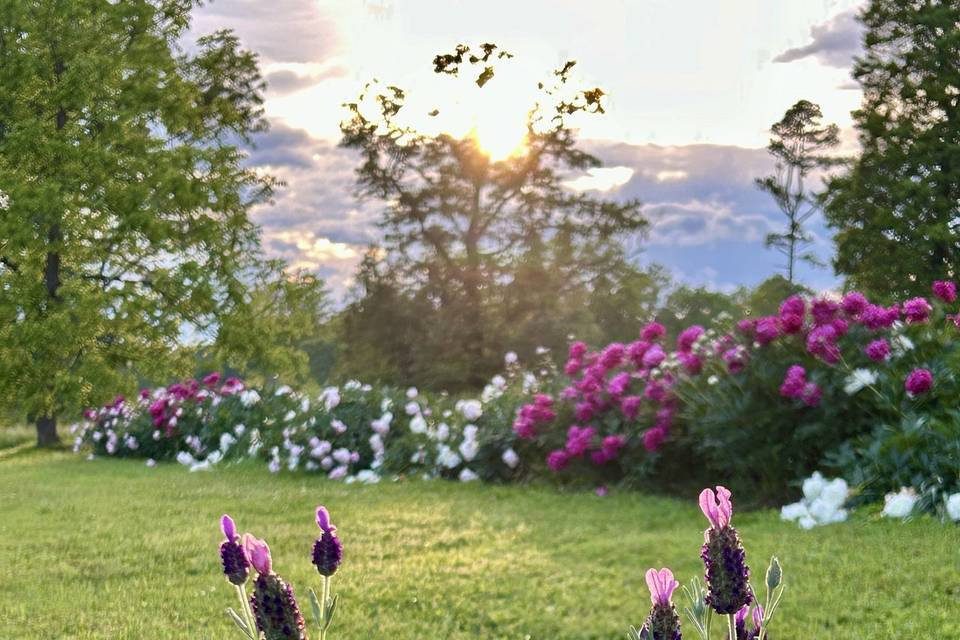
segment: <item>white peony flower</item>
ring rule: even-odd
[[[386,412],[378,419],[371,421],[370,425],[373,430],[380,435],[384,435],[389,432],[391,423],[393,416],[391,412]]]
[[[518,360],[518,355],[512,351],[508,351],[504,357],[504,361],[506,365],[511,365],[515,364]]]
[[[331,422],[331,426],[336,433],[341,434],[347,431],[347,426],[341,421],[336,419]]]
[[[811,516],[807,515],[802,517],[798,520],[798,524],[802,529],[807,530],[811,529],[817,526],[817,521]]]
[[[284,422],[289,422],[295,419],[296,415],[296,414],[293,410],[289,410],[285,415],[283,419]]]
[[[875,371],[863,368],[858,368],[851,372],[851,374],[845,379],[844,390],[848,395],[852,395],[858,392],[866,386],[872,385],[876,382],[878,375]]]
[[[949,496],[946,500],[946,510],[949,517],[954,521],[960,521],[960,493],[956,493]]]
[[[156,466],[156,462],[157,461],[152,458],[151,458],[146,461],[146,466],[151,468]]]
[[[196,461],[190,453],[182,451],[177,453],[176,459],[179,464],[186,466],[190,466],[196,463]]]
[[[420,407],[417,402],[411,401],[406,404],[404,408],[406,415],[411,416],[416,415],[420,413]]]
[[[449,426],[445,423],[440,423],[437,427],[435,435],[437,440],[441,441],[445,441],[449,436],[450,431]]]
[[[232,445],[236,443],[236,439],[230,432],[226,432],[221,435],[220,440],[220,450],[225,451],[229,449]]]
[[[808,500],[813,500],[820,496],[826,483],[826,481],[820,472],[814,472],[812,476],[804,481],[802,487],[804,497]]]
[[[891,340],[891,345],[893,354],[898,357],[914,349],[914,343],[906,336],[901,334],[894,336]]]
[[[474,421],[478,419],[482,416],[482,404],[477,400],[465,400],[460,403],[459,409],[462,415],[469,421]]]
[[[381,478],[378,474],[371,470],[362,470],[353,477],[355,481],[360,482],[366,484],[375,484],[379,482]]]
[[[336,467],[329,472],[328,477],[335,480],[344,478],[348,472],[348,467],[345,465],[341,465]]]
[[[336,387],[328,387],[323,390],[320,397],[320,401],[324,403],[325,410],[329,412],[338,406],[341,400],[339,389]]]
[[[308,460],[305,465],[305,470],[309,472],[314,472],[318,470],[320,466],[316,462],[312,460]]]
[[[455,468],[457,466],[461,463],[461,457],[446,445],[440,445],[438,448],[437,462],[441,465],[449,469]]]
[[[849,496],[849,488],[847,482],[842,478],[837,478],[826,483],[822,489],[819,499],[823,501],[833,509],[840,509],[846,501]]]
[[[419,394],[417,387],[409,387],[406,392],[406,397],[411,400],[417,398]]]
[[[460,482],[469,482],[474,481],[479,479],[479,476],[468,468],[464,468],[460,473],[458,477]]]
[[[423,416],[418,414],[410,422],[410,431],[416,434],[421,434],[425,433],[427,429],[427,425],[426,421]]]
[[[806,504],[802,501],[790,504],[781,507],[781,519],[785,521],[796,521],[804,517],[809,517],[809,511]]]
[[[279,459],[273,458],[268,465],[269,472],[275,474],[279,472],[281,467]]]
[[[275,391],[275,396],[284,396],[292,392],[292,388],[287,385],[282,385]]]
[[[511,448],[504,451],[501,457],[502,461],[510,468],[512,469],[516,468],[520,460],[518,454]]]
[[[885,505],[883,511],[884,516],[896,518],[905,518],[912,514],[919,497],[914,489],[904,487],[897,493],[888,493],[885,497]]]
[[[249,407],[257,404],[260,400],[260,395],[256,390],[252,389],[247,389],[240,393],[240,398],[241,402],[245,407]]]
[[[332,456],[334,460],[338,463],[342,465],[348,464],[351,460],[351,454],[349,450],[345,448],[338,448],[333,452]]]
[[[237,437],[241,437],[244,433],[246,429],[245,425],[241,423],[235,426],[234,431]]]
[[[465,461],[470,462],[475,458],[479,451],[479,446],[475,440],[467,439],[462,442],[459,448],[460,454]]]

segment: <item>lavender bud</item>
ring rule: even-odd
[[[650,640],[682,640],[680,620],[675,608],[671,603],[663,604],[659,603],[654,605],[645,623],[643,628],[647,633]]]
[[[745,562],[745,552],[737,531],[731,526],[727,525],[719,529],[712,527],[706,531],[706,541],[702,548],[701,557],[704,562],[706,572],[705,576],[708,587],[706,601],[717,613],[725,615],[734,614],[754,600],[749,585],[749,569]]]
[[[247,579],[249,571],[249,566],[240,544],[234,541],[228,541],[221,542],[220,549],[220,553],[224,574],[227,578],[229,582],[237,586],[243,585]]]
[[[342,561],[342,543],[333,531],[324,531],[321,535],[315,542],[312,553],[312,562],[322,576],[329,577],[335,574]]]

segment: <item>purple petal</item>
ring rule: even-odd
[[[232,542],[236,540],[236,529],[233,519],[228,515],[224,514],[221,518],[221,529],[226,539]]]
[[[318,506],[316,512],[316,521],[319,528],[325,532],[330,533],[336,531],[336,527],[330,523],[330,518],[329,513],[324,506]]]

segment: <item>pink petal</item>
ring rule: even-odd
[[[226,539],[231,542],[236,540],[236,528],[234,522],[230,516],[225,513],[221,518],[221,529]]]
[[[653,604],[657,604],[659,601],[659,586],[658,575],[655,569],[651,568],[646,572],[645,577],[646,583],[651,594],[651,600]]]

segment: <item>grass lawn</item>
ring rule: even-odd
[[[260,468],[236,467],[192,475],[176,464],[146,468],[142,462],[109,460],[89,462],[66,453],[40,453],[25,449],[0,454],[0,638],[218,639],[239,637],[222,611],[234,603],[235,593],[218,572],[219,515],[229,511],[239,526],[269,540],[276,570],[293,583],[300,595],[320,582],[307,559],[314,534],[313,507],[320,502],[330,507],[345,546],[345,562],[334,583],[343,600],[333,639],[560,638],[625,638],[627,625],[641,623],[650,603],[642,575],[649,566],[671,566],[683,582],[703,570],[698,557],[705,522],[695,504],[634,494],[563,494],[551,489],[413,482],[351,487],[301,475],[272,476]],[[774,511],[736,514],[754,570],[760,576],[770,554],[779,553],[789,585],[774,639],[960,638],[960,528],[925,520],[899,524],[869,517],[808,532],[780,522]],[[696,638],[691,626],[684,638]]]

